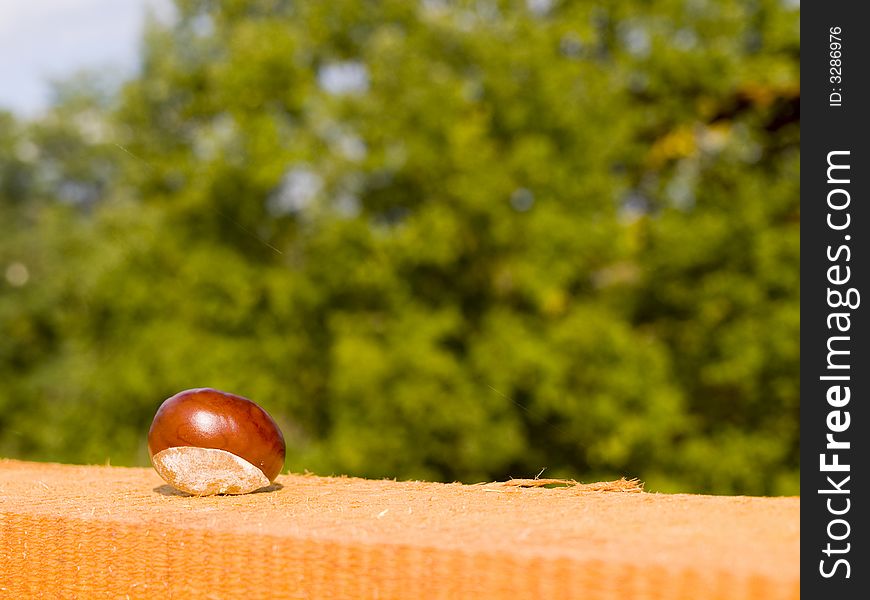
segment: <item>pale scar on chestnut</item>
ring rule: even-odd
[[[285,456],[285,442],[279,427],[267,412],[251,400],[237,395],[208,388],[199,388],[184,391],[174,395],[163,402],[157,411],[148,434],[149,454],[155,470],[168,484],[181,491],[198,496],[220,494],[245,494],[270,485],[283,468]]]

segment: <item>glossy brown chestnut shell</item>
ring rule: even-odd
[[[283,469],[285,457],[285,442],[279,427],[268,413],[249,399],[233,394],[209,388],[199,388],[180,392],[165,400],[157,411],[148,434],[148,445],[151,458],[167,448],[186,447],[223,450],[243,459],[260,470],[271,483]]]

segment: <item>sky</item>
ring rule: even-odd
[[[0,109],[10,110],[22,116],[36,116],[46,108],[51,97],[49,80],[69,76],[83,69],[111,69],[115,72],[133,75],[136,69],[140,38],[147,8],[151,7],[161,19],[171,15],[171,0],[0,0]]]

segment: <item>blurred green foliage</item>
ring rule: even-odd
[[[84,76],[59,85],[55,108],[30,123],[0,116],[0,455],[38,460],[148,464],[143,436],[160,401],[185,387],[213,386],[253,398],[275,415],[287,435],[289,469],[368,476],[472,481],[546,474],[584,479],[638,475],[654,490],[795,495],[799,488],[799,9],[780,0],[675,0],[592,3],[561,1],[178,0],[178,22],[148,25],[140,75],[115,92]]]

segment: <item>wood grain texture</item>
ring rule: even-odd
[[[497,484],[470,485],[383,481],[292,475],[280,476],[268,490],[243,496],[191,497],[174,492],[150,469],[63,465],[0,461],[0,598],[429,598],[683,599],[768,600],[799,598],[799,499],[701,496],[591,491],[581,487],[535,488]]]

